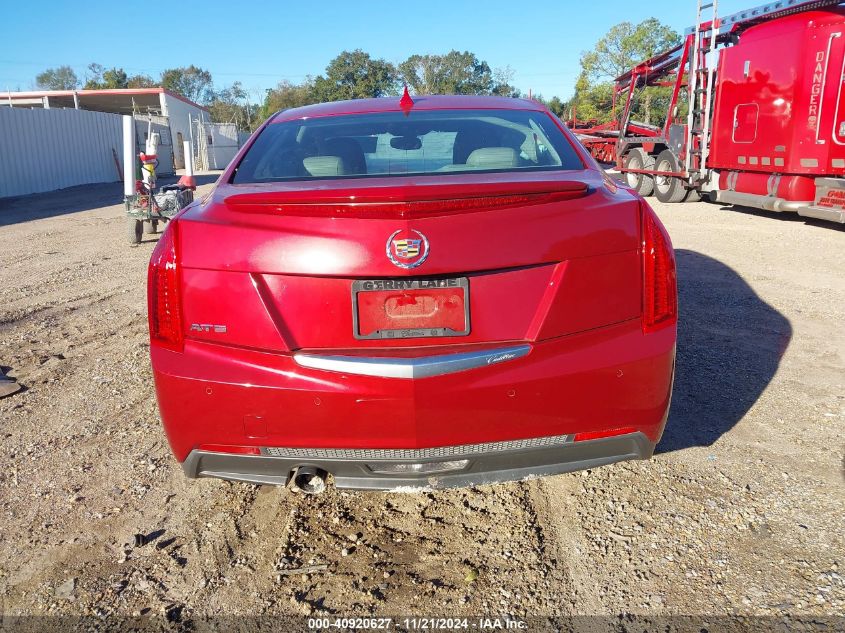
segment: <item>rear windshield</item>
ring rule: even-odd
[[[329,178],[352,178],[475,172],[495,172],[584,169],[573,147],[548,115],[542,112],[514,110],[420,110],[409,113],[395,112],[310,118],[270,124],[262,131],[237,168],[232,180],[234,184]]]

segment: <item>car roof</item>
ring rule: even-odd
[[[414,104],[412,110],[453,110],[457,109],[480,110],[488,109],[507,110],[526,110],[543,111],[545,106],[536,101],[527,99],[492,96],[460,95],[419,95],[412,97]],[[275,123],[310,117],[318,117],[370,113],[402,111],[399,97],[385,97],[381,98],[361,99],[322,103],[284,110],[274,115],[270,123]]]

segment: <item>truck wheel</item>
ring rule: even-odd
[[[660,202],[669,203],[677,203],[683,201],[687,194],[687,190],[682,180],[679,177],[655,175],[654,180],[654,189],[655,195]],[[656,171],[661,172],[679,172],[680,170],[678,162],[672,151],[664,150],[658,156],[656,160]]]
[[[624,161],[624,168],[629,169],[653,169],[655,162],[654,157],[650,156],[641,148],[635,148],[626,154]],[[654,179],[651,175],[638,173],[625,173],[627,185],[644,197],[652,194],[654,187]]]
[[[129,218],[127,225],[127,236],[130,244],[135,245],[140,244],[143,234],[143,221],[132,218]]]
[[[149,223],[144,223],[144,233],[149,234],[156,234],[158,231],[158,220],[154,219],[147,222]]]

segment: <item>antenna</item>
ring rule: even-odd
[[[414,102],[409,93],[407,84],[404,85],[404,91],[399,103],[401,109],[402,109],[406,116],[409,114],[414,105]]]

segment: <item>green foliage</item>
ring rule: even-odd
[[[173,68],[163,71],[161,75],[161,86],[166,89],[197,103],[202,104],[210,103],[214,95],[212,77],[208,71],[192,65],[188,67]]]
[[[71,67],[66,65],[61,67],[47,69],[36,76],[36,83],[39,88],[46,90],[72,90],[77,89],[80,83],[78,77]]]
[[[596,44],[593,50],[582,54],[581,61],[582,69],[590,81],[611,80],[631,70],[634,65],[651,57],[680,43],[681,37],[678,33],[655,18],[650,18],[636,25],[629,22],[623,22],[614,26]]]
[[[159,84],[149,76],[144,74],[139,74],[128,77],[126,88],[146,88],[159,86]]]
[[[149,75],[140,74],[128,76],[124,69],[115,67],[108,69],[97,63],[92,63],[88,65],[83,88],[87,90],[100,89],[110,89],[145,88],[154,87],[158,85]]]
[[[194,65],[162,71],[159,83],[145,74],[130,76],[120,67],[107,68],[97,63],[88,64],[84,85],[86,89],[137,88],[160,86],[195,102],[208,106],[213,122],[236,122],[241,129],[253,129],[277,111],[316,103],[348,99],[369,98],[398,95],[404,82],[417,94],[471,94],[519,97],[521,92],[512,85],[513,72],[509,67],[492,69],[488,63],[470,52],[453,50],[443,55],[412,55],[397,67],[383,59],[374,58],[361,49],[342,52],[329,62],[324,73],[316,78],[308,77],[300,84],[285,80],[267,91],[262,104],[252,104],[240,81],[215,92],[211,73]],[[54,88],[76,88],[80,83],[70,66],[45,71],[38,76],[39,86]],[[547,105],[561,117],[567,105],[555,96]]]
[[[561,100],[555,95],[546,105],[554,114],[560,118],[565,118],[567,109],[567,104]]]
[[[303,83],[294,84],[286,80],[281,81],[275,88],[267,90],[265,100],[260,112],[259,118],[263,121],[278,111],[307,105],[319,102],[314,89],[314,80],[309,77]]]
[[[381,97],[397,93],[396,70],[392,64],[381,59],[374,59],[360,48],[350,52],[343,51],[327,65],[325,76],[318,76],[313,82],[313,92],[318,102],[352,99]]]
[[[239,129],[250,130],[256,108],[249,103],[247,93],[243,88],[241,82],[234,82],[231,86],[216,92],[208,107],[213,122],[236,123]]]
[[[444,55],[413,55],[396,67],[382,59],[374,59],[367,53],[359,49],[352,51],[343,51],[329,63],[324,74],[315,78],[308,77],[303,83],[295,84],[285,80],[267,92],[264,102],[252,127],[278,111],[316,103],[348,99],[398,95],[403,82],[407,83],[415,94],[495,94],[505,96],[519,96],[519,91],[510,84],[513,74],[510,68],[492,70],[488,64],[469,52],[452,51]]]
[[[487,62],[479,59],[472,53],[453,50],[444,55],[413,55],[398,66],[398,78],[417,94],[446,94],[519,96],[519,92],[509,84],[513,73],[509,68],[492,70]]]
[[[102,75],[105,69],[102,65],[92,61],[87,67],[85,75],[85,82],[83,88],[86,89],[96,89],[102,81]]]
[[[570,104],[571,111],[578,120],[582,121],[595,119],[601,123],[607,122],[614,116],[613,107],[613,82],[605,81],[591,84],[583,71],[576,82],[574,97]]]
[[[636,25],[629,22],[623,22],[614,26],[596,44],[593,50],[583,53],[581,59],[581,74],[576,84],[573,100],[577,118],[582,120],[595,118],[603,122],[619,114],[611,111],[613,80],[629,71],[637,64],[680,43],[682,36],[655,18],[650,18]],[[638,91],[631,116],[648,123],[665,119],[671,89],[663,87],[651,87]],[[616,110],[622,109],[620,103]]]
[[[513,79],[513,70],[508,66],[504,68],[497,68],[493,70],[493,83],[490,94],[498,96],[517,98],[522,96],[521,92],[510,83]]]
[[[567,103],[562,101],[559,97],[555,96],[550,99],[546,99],[541,95],[537,94],[533,98],[544,105],[554,114],[562,120],[569,118],[569,111],[570,105]]]
[[[125,71],[121,68],[112,68],[105,71],[104,67],[96,63],[91,63],[88,67],[89,74],[83,89],[123,89],[129,87],[129,79]]]

